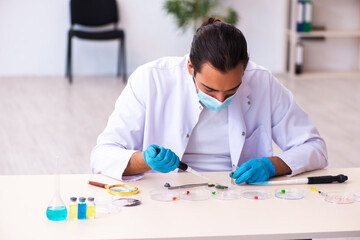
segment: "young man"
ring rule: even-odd
[[[309,117],[295,102],[291,93],[278,82],[269,71],[249,61],[246,41],[241,31],[232,25],[211,18],[197,30],[193,40],[189,57],[177,58],[163,58],[139,67],[131,76],[128,83],[116,103],[115,108],[103,133],[98,137],[97,144],[92,153],[91,165],[93,173],[100,173],[119,179],[127,175],[135,178],[150,170],[166,173],[177,169],[180,159],[194,169],[200,171],[231,171],[233,165],[240,166],[232,176],[236,179],[236,183],[265,181],[276,175],[297,174],[327,166],[327,154],[325,144]],[[278,155],[273,157],[272,140],[284,151]]]

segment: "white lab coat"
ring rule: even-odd
[[[181,160],[192,132],[198,120],[203,107],[198,98],[193,80],[187,69],[187,63],[188,55],[184,57],[169,57],[160,59],[141,66],[131,75],[127,84],[117,101],[113,112],[103,133],[99,136],[91,157],[91,168],[94,173],[100,173],[120,180],[132,154],[136,151],[144,151],[149,145],[154,144],[168,148],[175,152]],[[273,156],[272,140],[284,151],[278,155],[291,169],[293,175],[327,166],[327,157],[326,146],[308,115],[297,105],[291,93],[267,70],[250,61],[246,69],[240,86],[234,99],[228,107],[228,117],[230,153],[232,164],[238,165],[252,158],[268,157]]]

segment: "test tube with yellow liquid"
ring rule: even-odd
[[[69,211],[69,219],[77,219],[78,217],[78,208],[77,199],[76,197],[72,197],[70,198]]]
[[[86,218],[89,219],[94,219],[95,217],[95,205],[94,198],[92,197],[88,197],[87,207],[86,212]]]

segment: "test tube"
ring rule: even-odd
[[[234,165],[233,163],[232,168],[231,176],[233,176],[233,175],[237,168],[235,164]],[[232,185],[236,185],[235,180],[235,179],[231,177],[231,183]]]
[[[76,197],[72,197],[70,198],[69,209],[69,219],[77,219],[78,217],[78,208],[77,199]]]
[[[86,219],[86,205],[85,201],[86,199],[85,197],[81,197],[79,198],[78,209],[78,219],[82,220],[85,219]]]
[[[95,217],[95,208],[94,197],[88,197],[88,200],[86,208],[86,218],[89,219],[94,219]]]

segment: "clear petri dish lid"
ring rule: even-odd
[[[302,190],[295,188],[279,188],[275,190],[275,196],[278,198],[288,200],[298,200],[304,198],[304,194],[303,190]]]
[[[180,199],[184,200],[195,201],[201,201],[209,199],[209,191],[207,191],[203,189],[188,189],[184,190],[181,190],[179,194],[180,198]]]
[[[112,201],[112,203],[113,205],[121,207],[129,207],[136,206],[141,204],[141,201],[139,199],[133,198],[119,198]]]
[[[354,202],[354,198],[351,194],[344,192],[327,192],[326,194],[325,201],[330,202],[328,203],[343,204],[349,204]]]
[[[360,203],[360,192],[355,192],[354,195],[354,200],[359,201]]]
[[[241,198],[241,196],[240,192],[234,190],[228,189],[229,190],[224,190],[220,189],[222,190],[215,190],[211,192],[211,196],[216,199],[221,200],[233,200]]]
[[[179,199],[179,192],[175,190],[154,190],[150,192],[150,197],[152,200],[161,201],[174,201],[178,199]]]
[[[272,193],[268,191],[261,189],[249,189],[241,192],[241,196],[244,198],[252,200],[263,200],[270,199],[272,197]]]

